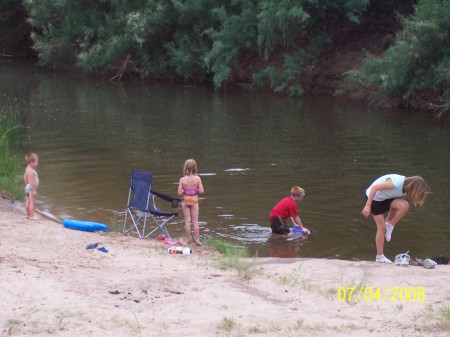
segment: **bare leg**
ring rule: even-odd
[[[395,226],[406,214],[409,210],[409,204],[406,200],[401,198],[397,198],[391,203],[390,210],[387,217],[386,218],[386,222],[388,222]]]
[[[384,247],[384,242],[386,227],[383,213],[379,215],[372,215],[377,226],[377,231],[375,239],[377,254],[378,255],[383,255]]]
[[[194,205],[193,205],[191,209],[192,221],[194,229],[194,233],[195,241],[197,246],[201,246],[200,240],[199,235],[200,237],[199,230],[199,226],[198,222],[199,214],[199,208],[198,204]]]
[[[391,236],[395,226],[404,216],[408,212],[409,208],[409,203],[405,199],[399,198],[391,202],[390,210],[385,222],[386,226],[386,232],[385,236],[388,243],[391,239]]]
[[[29,195],[27,195],[26,200],[25,208],[26,210],[26,216],[28,220],[30,217],[30,199]]]
[[[189,206],[186,206],[183,202],[182,206],[184,217],[185,223],[185,227],[186,237],[188,244],[191,240],[191,225],[190,227],[191,221],[191,210]]]
[[[33,220],[38,220],[38,218],[34,216],[35,208],[35,202],[37,194],[36,190],[29,193],[29,195],[27,201],[28,208],[27,209],[27,215],[28,219]]]

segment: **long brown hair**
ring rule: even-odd
[[[428,188],[427,184],[423,178],[419,176],[412,176],[410,177],[406,177],[404,183],[404,192],[408,195],[415,206],[418,205],[422,206],[424,204],[426,197],[427,192],[428,194]]]

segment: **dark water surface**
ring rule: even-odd
[[[294,99],[259,93],[248,93],[230,90],[225,93],[217,93],[211,88],[178,84],[129,82],[118,83],[84,78],[66,73],[48,73],[28,63],[0,63],[0,100],[15,100],[30,111],[30,127],[23,151],[37,152],[40,160],[38,171],[41,180],[37,207],[50,212],[63,219],[69,217],[109,223],[122,221],[128,194],[129,173],[133,169],[146,170],[154,172],[153,188],[159,192],[175,196],[184,160],[191,157],[197,160],[206,191],[200,204],[201,233],[203,238],[214,237],[245,246],[257,256],[288,256],[354,259],[374,259],[375,224],[372,219],[365,219],[360,214],[365,202],[364,189],[377,177],[386,173],[423,176],[429,183],[432,193],[423,207],[412,209],[394,231],[391,243],[385,245],[385,254],[392,259],[397,253],[409,250],[411,256],[423,257],[436,254],[450,255],[450,136],[448,119],[434,120],[431,115],[401,111],[377,111],[360,104],[324,96],[314,96]],[[268,212],[278,200],[287,195],[293,185],[301,185],[306,191],[306,196],[300,207],[301,219],[313,234],[306,242],[291,241],[271,235],[268,219]],[[180,216],[170,232],[174,235],[183,235],[183,220]]]

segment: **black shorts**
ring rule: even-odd
[[[271,225],[272,233],[281,234],[288,234],[290,233],[290,229],[285,220],[284,220],[279,217],[276,217],[270,220]]]
[[[390,206],[394,199],[396,198],[391,198],[393,199],[386,199],[382,201],[377,201],[373,200],[372,202],[371,209],[371,213],[374,215],[378,215],[383,214],[390,210]]]

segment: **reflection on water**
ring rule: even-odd
[[[372,220],[363,218],[360,214],[365,202],[364,191],[375,178],[385,173],[420,174],[429,182],[432,193],[423,208],[413,208],[394,232],[392,241],[384,248],[389,258],[410,249],[410,256],[448,255],[450,182],[450,135],[447,120],[436,121],[426,115],[397,111],[372,111],[362,105],[321,96],[296,99],[231,91],[216,94],[211,88],[158,83],[129,82],[120,84],[107,81],[84,79],[65,73],[50,74],[26,64],[0,63],[0,88],[4,98],[16,99],[30,110],[29,140],[23,151],[38,152],[40,160],[38,170],[41,180],[37,208],[46,209],[61,218],[70,217],[110,223],[113,219],[121,223],[128,195],[129,174],[132,169],[153,171],[153,190],[175,196],[184,161],[190,157],[196,158],[205,188],[200,204],[201,233],[203,237],[216,237],[248,247],[252,253],[261,256],[291,256],[357,259],[372,259],[375,252],[374,242],[375,226]],[[308,240],[296,242],[271,234],[268,219],[270,208],[289,192],[292,185],[301,185],[307,192],[300,206],[301,219],[313,233]],[[170,231],[175,235],[184,235],[183,222],[180,217]]]

